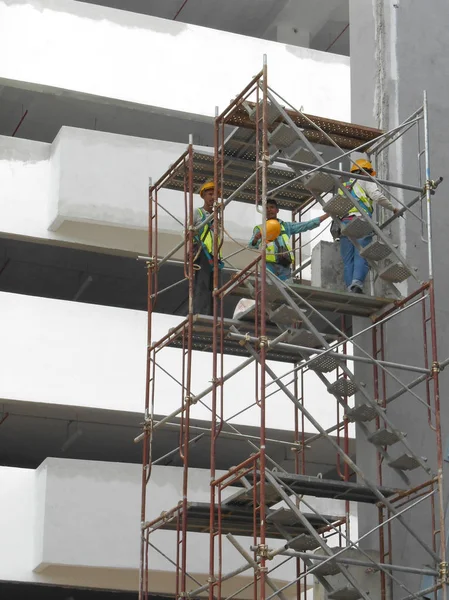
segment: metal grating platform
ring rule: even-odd
[[[348,224],[341,228],[341,234],[355,239],[359,239],[371,234],[373,231],[371,224],[360,217],[356,217],[351,220]]]
[[[379,277],[384,280],[393,283],[399,283],[404,281],[410,277],[411,273],[409,269],[400,263],[392,263],[379,272]]]
[[[348,214],[349,210],[354,207],[353,203],[345,196],[340,194],[336,194],[327,202],[323,206],[323,211],[333,216],[341,218]]]
[[[350,422],[367,422],[373,420],[378,414],[376,410],[373,406],[366,404],[362,404],[346,412],[346,416]]]
[[[225,171],[223,189],[223,199],[227,198],[249,178],[254,173],[255,148],[254,144],[242,138],[241,131],[225,142],[225,153],[230,158]],[[279,207],[289,210],[293,210],[299,207],[310,198],[310,193],[300,181],[291,181],[297,176],[292,170],[281,165],[269,165],[268,170],[268,186],[273,188],[286,183],[290,184],[277,192],[276,197]],[[205,181],[213,178],[214,160],[213,154],[195,150],[193,154],[193,176],[194,190],[198,190]],[[184,183],[187,166],[187,153],[185,153],[184,160],[179,161],[178,167],[174,170],[173,174],[164,181],[163,188],[180,191],[184,191]],[[239,202],[255,204],[256,187],[254,183],[249,185],[239,193],[238,198]],[[243,130],[244,134],[248,135],[248,131]]]
[[[391,249],[387,245],[376,239],[369,244],[360,251],[360,255],[365,258],[369,260],[376,260],[376,261],[384,259],[391,254]]]
[[[311,476],[281,473],[277,473],[277,479],[290,488],[298,495],[337,499],[372,504],[378,503],[378,499],[371,489],[365,485],[338,479],[325,479]],[[386,487],[377,487],[384,497],[389,497],[397,493],[400,490]]]
[[[214,509],[215,513],[221,512],[221,525],[223,534],[231,533],[235,535],[253,536],[254,526],[253,506],[238,506],[227,504],[220,506],[216,505]],[[190,532],[209,533],[210,521],[210,503],[202,503],[190,502],[187,508],[187,527]],[[334,523],[341,518],[333,516],[302,513],[315,530],[319,531],[327,525],[326,521]],[[296,520],[291,519],[289,523],[282,523],[283,528],[288,535],[294,537],[308,532],[296,516]],[[272,516],[276,511],[268,510],[266,519],[267,537],[276,539],[285,540],[285,538],[278,530]],[[176,519],[172,519],[165,522],[160,529],[171,530],[176,530],[177,526]]]
[[[328,600],[357,600],[362,597],[361,593],[356,589],[352,587],[347,586],[334,590],[333,592],[329,592],[327,595]]]
[[[287,109],[286,111],[298,127],[303,128],[305,136],[312,142],[332,146],[332,142],[320,131],[316,129],[315,124],[326,133],[335,142],[342,148],[348,150],[353,150],[365,142],[373,141],[384,133],[380,130],[355,124],[330,119],[307,114]],[[242,104],[235,109],[226,121],[228,125],[232,125],[244,128],[254,128],[254,123],[249,119],[248,113]],[[254,103],[245,102],[247,106]]]
[[[413,470],[420,466],[418,460],[414,457],[408,454],[404,454],[388,462],[388,465],[393,468],[405,471],[406,470]]]
[[[289,288],[294,291],[317,309],[321,309],[341,314],[346,314],[356,316],[370,316],[391,304],[393,299],[382,298],[359,294],[353,294],[346,292],[341,292],[294,283],[289,285]],[[276,286],[271,284],[267,286],[267,300],[275,307],[285,303],[283,296]],[[248,293],[247,289],[243,286],[234,289],[235,294],[247,297]],[[306,307],[299,298],[292,297],[299,307]],[[253,282],[254,278],[248,281]]]
[[[368,441],[372,443],[377,446],[389,446],[394,444],[398,442],[400,438],[398,434],[387,429],[380,429],[368,437]]]
[[[340,396],[351,396],[355,394],[359,388],[354,382],[349,379],[338,379],[328,387],[328,391],[333,394]]]

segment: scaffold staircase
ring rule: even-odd
[[[341,226],[341,235],[349,237],[360,253],[367,261],[378,278],[382,279],[397,298],[401,294],[394,284],[403,282],[412,276],[418,281],[415,271],[409,264],[397,247],[375,222],[363,210],[346,225],[340,219],[352,208],[360,208],[356,200],[344,185],[342,177],[313,169],[326,164],[321,154],[309,140],[270,91],[268,105],[269,123],[273,129],[268,138],[270,146],[276,150],[271,155],[271,161],[286,162],[323,208]],[[369,245],[361,247],[356,240],[372,235],[373,239]],[[253,106],[247,106],[248,115],[254,120],[256,111]],[[365,178],[369,177],[375,181],[369,174],[365,173]],[[351,177],[358,178],[353,173]]]

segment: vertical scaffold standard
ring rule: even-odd
[[[266,62],[262,70],[215,120],[214,154],[194,148],[190,140],[187,150],[149,190],[148,317],[147,387],[143,433],[135,440],[143,442],[140,589],[141,600],[153,592],[151,558],[159,554],[174,571],[172,593],[178,598],[253,598],[259,600],[307,598],[312,585],[329,600],[447,598],[447,576],[443,492],[443,459],[440,416],[439,375],[449,361],[438,362],[433,271],[431,201],[439,182],[430,177],[427,99],[413,115],[388,132],[312,116],[298,111],[268,86]],[[262,243],[245,268],[235,270],[223,285],[218,278],[218,255],[227,234],[225,208],[231,201],[254,204],[265,224],[268,197],[299,220],[314,205],[322,206],[357,247],[358,238],[370,234],[373,241],[361,251],[371,266],[372,288],[378,295],[359,295],[313,287],[302,281],[302,273],[311,261],[303,260],[301,234],[292,242],[297,263],[291,282],[280,281],[266,266],[266,228],[262,226]],[[195,229],[193,196],[199,185],[212,177],[215,183],[214,222],[213,316],[193,314]],[[365,152],[375,163],[397,140],[418,129],[425,146],[416,153],[427,163],[416,184],[399,183],[334,167],[343,161],[350,165],[352,152]],[[159,289],[158,277],[165,263],[180,252],[188,287],[188,315],[161,338],[154,342],[154,317],[164,289]],[[357,202],[342,183],[349,177],[374,182],[402,207],[394,217],[370,219],[364,212],[346,226],[341,219]],[[237,374],[251,366],[255,392],[240,412],[256,407],[258,416],[257,434],[244,433],[225,412],[227,388]],[[175,455],[179,458],[183,474],[179,502],[156,516],[150,491],[152,467]],[[181,191],[184,199],[183,240],[164,256],[159,256],[159,210],[170,211],[159,202],[162,189]],[[159,418],[155,412],[160,355],[169,347],[179,348],[179,406],[171,414]],[[410,265],[393,237],[400,215],[420,221],[428,259],[421,273]],[[404,319],[405,326],[417,328],[423,341],[422,365],[403,364],[387,342],[390,323]],[[189,480],[191,473],[190,450],[200,439],[209,441],[210,501],[192,501]],[[271,439],[267,425],[267,407],[276,390],[292,408],[290,439]],[[423,458],[418,439],[408,439],[397,420],[399,402],[405,402],[431,434],[432,442]],[[334,472],[328,476],[310,475],[308,459],[316,445],[324,442],[334,456]],[[192,368],[196,351],[212,353],[210,384],[197,394],[193,391]],[[239,463],[226,465],[219,448],[225,439],[237,440],[249,450]],[[237,319],[225,317],[225,300],[232,296],[252,298],[255,304]],[[178,445],[166,454],[154,456],[155,440],[169,429],[179,431]],[[201,548],[207,548],[208,564],[201,574],[194,570],[195,546],[187,544],[193,535],[201,535]],[[319,387],[318,401],[326,402],[327,419],[334,414],[333,425],[325,427],[316,410],[317,393],[308,399],[311,377]],[[211,415],[208,426],[192,422],[192,410],[198,404]],[[269,449],[279,447],[293,453],[293,467],[270,455]],[[323,499],[341,500],[339,515],[325,513]],[[425,535],[415,527],[414,514],[418,507],[428,526]],[[352,516],[356,510],[364,517],[364,533],[359,536]],[[225,370],[226,354],[243,357],[236,368]],[[356,456],[351,432],[354,428],[363,453]],[[394,542],[407,539],[407,553]],[[160,549],[161,529],[168,536]],[[333,157],[325,162],[320,147]],[[422,207],[419,216],[412,207]]]

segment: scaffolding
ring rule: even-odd
[[[186,151],[149,190],[148,317],[147,387],[143,433],[135,440],[143,442],[140,589],[140,600],[149,597],[150,548],[159,552],[175,567],[176,598],[208,597],[212,599],[248,597],[264,600],[308,597],[311,582],[317,581],[329,600],[447,598],[448,567],[446,554],[443,493],[443,456],[440,418],[439,375],[449,361],[438,362],[433,271],[431,201],[439,182],[431,180],[427,97],[419,109],[395,129],[388,132],[307,115],[295,109],[268,85],[266,61],[262,70],[221,114],[216,114],[214,154],[194,148],[191,140]],[[220,286],[218,256],[226,234],[226,207],[231,201],[253,203],[265,224],[267,198],[273,198],[298,221],[314,203],[330,214],[354,244],[367,234],[374,240],[360,252],[370,262],[374,295],[360,295],[313,287],[302,280],[303,268],[310,263],[301,257],[301,234],[295,238],[294,250],[298,264],[293,282],[283,282],[267,269],[265,227],[260,248],[249,263]],[[204,181],[213,178],[215,184],[214,221],[214,269],[213,316],[193,314],[195,226],[193,194]],[[154,462],[153,441],[168,426],[179,428],[179,446],[171,451],[181,457],[183,484],[180,502],[150,520],[148,489]],[[413,185],[373,177],[370,173],[354,174],[336,167],[343,160],[350,164],[352,152],[360,151],[379,163],[394,143],[410,132],[418,132],[419,180]],[[180,251],[184,253],[184,274],[189,286],[189,309],[185,320],[154,342],[153,319],[159,296],[158,273],[163,264]],[[365,213],[345,225],[340,219],[357,203],[342,183],[350,177],[376,182],[381,188],[414,194],[406,203],[393,196],[401,207],[395,217],[370,219]],[[228,381],[251,364],[254,368],[255,398],[259,414],[258,435],[245,436],[222,415]],[[294,454],[294,472],[288,472],[267,453],[267,400],[275,388],[291,401],[294,426],[289,444]],[[154,412],[159,353],[166,347],[180,348],[180,406],[168,416],[157,419]],[[162,258],[158,252],[159,195],[164,188],[184,192],[184,239]],[[191,502],[188,492],[190,447],[206,431],[210,439],[210,502]],[[428,259],[421,273],[411,266],[392,237],[391,224],[404,214],[418,221]],[[421,365],[402,364],[387,341],[390,324],[402,318],[419,331],[423,345]],[[335,403],[335,424],[325,429],[307,403],[306,372],[317,378]],[[334,451],[337,479],[306,475],[307,457],[312,445],[323,438]],[[431,439],[423,458],[417,439],[409,439],[397,422],[396,402],[406,397]],[[209,535],[208,581],[201,581],[190,572],[187,542],[190,531]],[[217,444],[225,435],[247,440],[248,457],[222,474],[217,473]],[[195,350],[212,352],[211,384],[196,395],[192,388],[192,366]],[[239,318],[225,318],[224,301],[231,294],[254,299],[255,305]],[[164,555],[151,541],[153,533],[162,529],[177,532],[172,556]],[[326,515],[316,508],[316,497],[344,500],[344,515]],[[371,525],[358,538],[351,533],[350,514],[354,502]],[[210,410],[210,427],[191,427],[191,408],[200,401]],[[406,533],[410,554],[417,558],[401,565],[402,549],[395,546],[398,529]],[[225,557],[231,547],[241,555],[241,567],[226,572]],[[225,582],[251,572],[250,582],[225,592]],[[280,587],[276,578],[278,566],[287,564],[293,576]],[[225,373],[224,354],[244,357],[238,366]],[[348,451],[351,425],[360,441],[356,458]],[[414,516],[417,505],[429,526],[415,528]],[[335,155],[326,162],[318,148],[330,147]],[[286,371],[280,376],[269,361],[285,366]],[[317,433],[306,436],[306,428],[312,426]],[[408,279],[408,292],[400,294]]]

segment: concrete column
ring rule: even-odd
[[[397,125],[422,104],[424,88],[428,91],[430,114],[431,177],[445,176],[447,171],[449,139],[449,63],[448,42],[449,3],[445,0],[433,0],[431,4],[418,0],[350,0],[351,64],[352,92],[352,121],[388,129]],[[446,203],[449,187],[445,180],[432,200],[439,357],[443,361],[449,354],[449,272],[448,245],[449,210]],[[398,428],[408,434],[407,438],[416,454],[426,457],[432,468],[436,465],[435,434],[428,425],[426,409],[409,393],[389,405],[388,415]],[[415,309],[398,317],[387,327],[386,360],[423,366],[423,340],[420,310]],[[416,183],[418,179],[416,133],[405,137],[391,147],[381,163],[381,174],[392,180]],[[418,220],[409,215],[393,230],[409,262],[423,274],[427,273],[427,245],[421,241],[421,226]],[[431,558],[400,524],[393,524],[393,563],[413,566],[431,564]],[[407,514],[407,522],[431,544],[430,504],[427,500]],[[371,479],[376,479],[377,464],[373,459],[373,447],[357,435],[357,462]],[[443,451],[448,438],[449,414],[447,399],[449,388],[447,375],[443,372],[441,380]],[[361,507],[359,529],[361,535],[374,524],[366,507]],[[384,485],[404,486],[388,467],[384,467]],[[401,575],[400,579],[414,591],[420,587],[420,577],[416,575]],[[413,485],[425,480],[424,472],[418,469],[409,474]],[[373,379],[366,368],[357,372],[361,378]],[[395,384],[388,378],[387,394],[395,390]],[[414,390],[424,398],[425,387],[421,386]],[[398,197],[407,201],[413,194],[406,192]],[[393,598],[407,595],[396,588]],[[398,445],[391,448],[391,454],[397,454],[401,450]],[[371,347],[371,335],[364,340],[367,349]],[[374,547],[375,537],[364,546]],[[409,291],[415,288],[417,283],[410,282]],[[397,372],[404,381],[410,380]]]

